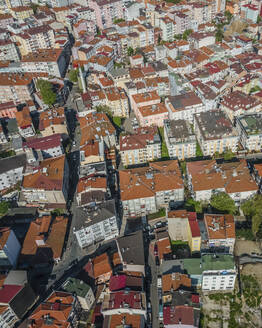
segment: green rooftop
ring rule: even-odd
[[[184,268],[190,276],[191,275],[201,275],[203,271],[218,270],[227,270],[234,269],[235,265],[233,256],[228,254],[224,254],[226,255],[215,255],[217,256],[209,255],[203,255],[201,259],[199,258],[193,258],[185,259],[183,260],[184,264]]]
[[[203,271],[214,270],[227,270],[234,269],[235,265],[233,256],[228,254],[224,255],[215,255],[217,256],[210,255],[206,255],[202,256],[202,265]]]
[[[64,284],[62,286],[64,290],[70,293],[76,293],[77,296],[82,297],[84,298],[88,292],[91,287],[87,284],[85,283],[81,280],[74,278],[68,278]]]

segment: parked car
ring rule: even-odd
[[[154,249],[154,255],[157,256],[158,256],[158,248],[156,243],[155,242]]]
[[[162,286],[162,279],[163,278],[159,277],[157,279],[157,288],[160,288],[161,290]]]
[[[156,255],[155,260],[156,266],[159,266],[160,264],[159,257],[157,256]]]
[[[152,310],[151,306],[151,302],[149,301],[148,300],[147,307],[148,312],[151,312]]]

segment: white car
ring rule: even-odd
[[[161,278],[157,278],[157,288],[161,288],[160,289],[162,288],[162,279]]]

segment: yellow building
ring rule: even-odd
[[[18,6],[20,7],[16,7],[10,8],[10,12],[14,18],[23,20],[27,18],[28,18],[34,14],[33,9],[31,7],[25,6]]]
[[[188,225],[188,243],[192,254],[194,252],[199,252],[201,248],[201,236],[199,227],[198,222],[196,218],[190,218],[189,216]]]

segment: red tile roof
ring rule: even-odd
[[[18,285],[4,285],[0,290],[0,303],[4,304],[8,304],[19,292],[23,287],[24,286]]]
[[[115,291],[123,289],[126,287],[126,275],[118,275],[116,276],[111,276],[109,284],[109,287],[110,291]]]

